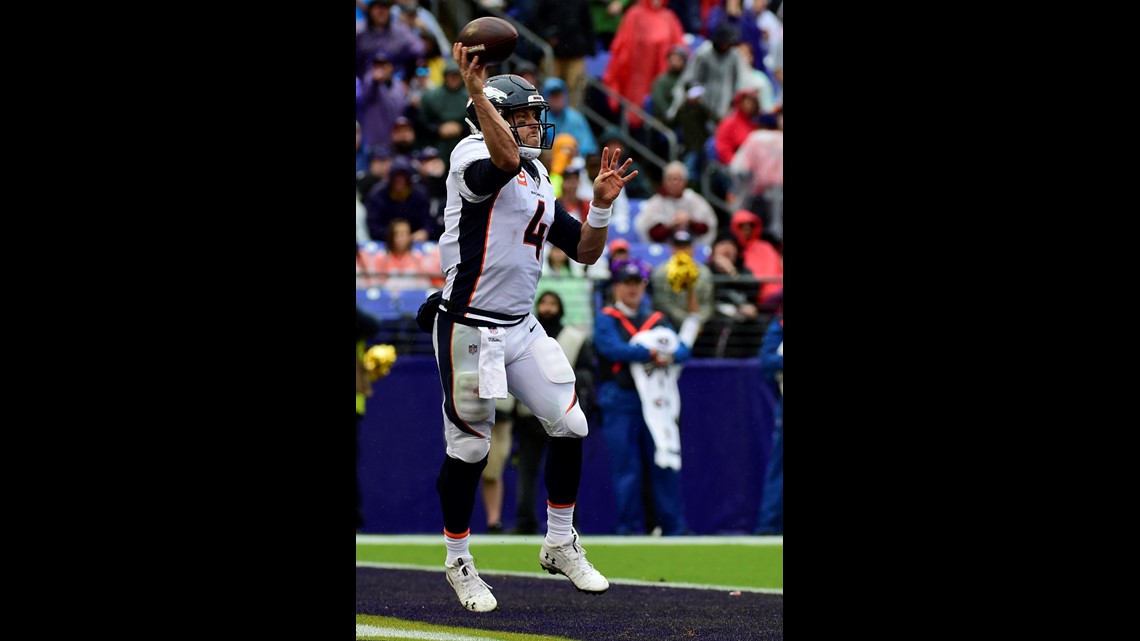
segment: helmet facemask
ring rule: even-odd
[[[536,111],[535,118],[539,121],[535,124],[514,125],[511,118],[514,113],[532,110],[531,108],[516,109],[506,113],[501,112],[517,142],[519,146],[520,156],[525,159],[533,160],[539,157],[542,150],[551,149],[553,144],[555,125],[546,121],[548,106],[542,105],[532,108]],[[539,127],[539,141],[538,146],[532,146],[527,144],[518,129],[528,127]]]

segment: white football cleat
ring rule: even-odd
[[[472,556],[462,556],[457,559],[454,565],[445,565],[447,580],[455,591],[461,603],[466,609],[476,612],[491,612],[497,607],[497,601],[490,591],[490,587],[480,577],[474,565]]]
[[[585,551],[578,543],[578,533],[572,529],[573,536],[571,542],[557,547],[549,545],[545,540],[540,551],[540,566],[551,574],[562,574],[570,579],[579,591],[591,594],[601,594],[607,591],[609,587],[609,581],[597,571],[585,557]]]

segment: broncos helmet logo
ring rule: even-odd
[[[484,94],[489,101],[496,103],[502,103],[506,101],[508,97],[505,92],[495,87],[489,86],[484,86]]]

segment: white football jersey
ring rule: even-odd
[[[491,157],[481,133],[464,138],[454,149],[446,182],[445,230],[439,241],[440,263],[447,280],[442,297],[454,304],[512,316],[521,316],[531,312],[544,259],[543,247],[555,222],[555,198],[548,171],[539,161],[532,161],[540,176],[536,179],[524,169],[496,193],[484,196],[475,195],[464,181],[464,172],[472,162]],[[560,230],[570,231],[565,221],[560,221]],[[487,319],[469,311],[467,317]],[[571,255],[576,255],[577,234],[573,234],[575,248]]]

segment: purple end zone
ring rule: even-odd
[[[732,596],[723,591],[614,585],[603,595],[580,594],[567,579],[549,580],[497,575],[490,571],[482,572],[500,606],[492,613],[475,613],[464,610],[445,579],[442,565],[439,572],[356,568],[356,612],[438,624],[501,631],[562,636],[587,641],[614,639],[656,641],[671,639],[740,640],[783,640],[783,596],[751,593]]]

